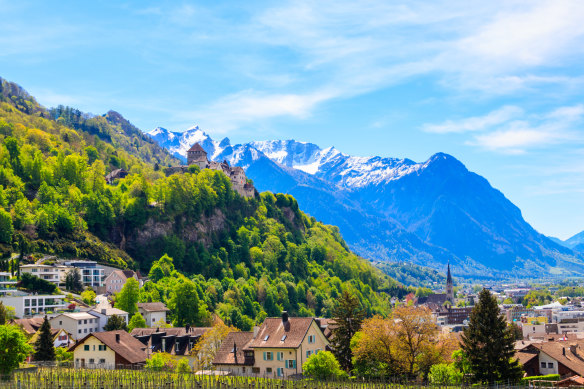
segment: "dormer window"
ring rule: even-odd
[[[287,337],[286,333],[285,335],[282,336],[281,341],[284,342]]]
[[[269,339],[269,335],[266,335],[263,340],[266,341]]]

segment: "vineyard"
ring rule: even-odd
[[[151,372],[140,370],[85,370],[41,368],[35,371],[19,371],[13,374],[10,378],[0,381],[0,389],[147,389],[366,389],[419,389],[429,387],[421,384],[403,384],[395,382],[358,382],[352,381],[336,382],[305,380],[285,380],[258,378],[200,375],[157,372]],[[505,385],[496,385],[500,389],[513,387]],[[473,389],[479,388],[473,385]],[[526,388],[522,386],[517,388]]]

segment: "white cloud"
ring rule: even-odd
[[[423,131],[431,133],[437,133],[441,134],[448,133],[457,133],[477,131],[481,131],[506,122],[522,114],[523,110],[518,107],[512,106],[505,106],[482,116],[471,117],[456,121],[452,120],[448,120],[440,124],[427,124],[422,127]]]
[[[467,144],[477,146],[489,150],[512,154],[522,154],[533,148],[547,148],[559,144],[584,144],[584,134],[577,130],[584,118],[584,105],[579,105],[558,108],[548,113],[541,115],[527,115],[521,120],[513,120],[495,127],[493,131],[475,136],[472,140],[467,141]]]

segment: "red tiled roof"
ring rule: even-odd
[[[536,349],[548,355],[571,370],[575,373],[580,375],[584,375],[584,341],[573,342],[551,341],[543,343],[530,345],[530,349]],[[574,345],[575,347],[575,352],[571,352]]]
[[[207,153],[205,151],[199,143],[195,143],[187,152],[203,152]]]
[[[260,328],[257,336],[249,342],[246,348],[266,347],[279,348],[298,348],[304,338],[314,319],[311,317],[290,317],[285,324],[281,318],[267,318]]]
[[[148,303],[138,303],[138,308],[142,308],[144,310],[148,312],[158,312],[169,311],[169,310],[165,305],[164,303],[160,302],[152,302]]]
[[[11,321],[12,324],[15,324],[19,326],[27,333],[31,335],[36,333],[42,324],[43,324],[44,318],[40,317],[33,317],[35,318],[21,319],[16,319]]]
[[[253,332],[231,332],[226,337],[221,344],[220,348],[217,351],[213,363],[215,365],[244,365],[244,347],[253,337]],[[234,354],[234,344],[236,349]]]
[[[92,336],[98,339],[117,354],[130,363],[133,364],[145,362],[147,358],[144,345],[139,341],[125,331],[121,330],[115,330],[117,331],[97,332],[89,334],[79,341],[68,350],[70,351],[74,351],[76,347],[83,344],[88,338]],[[116,339],[116,335],[119,335],[119,343]]]

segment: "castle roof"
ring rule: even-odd
[[[199,143],[195,143],[188,151],[189,152],[202,152],[206,154],[206,152]]]

